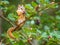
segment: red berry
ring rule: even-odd
[[[48,39],[52,38],[52,36],[48,36]]]

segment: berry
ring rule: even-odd
[[[52,36],[48,36],[48,39],[52,38]]]
[[[35,24],[38,25],[40,24],[40,20],[36,19],[38,20],[35,20]]]

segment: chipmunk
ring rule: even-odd
[[[16,25],[18,26],[11,27],[8,29],[7,34],[8,34],[10,38],[15,39],[16,39],[12,33],[13,31],[18,29],[22,27],[24,24],[26,19],[25,16],[25,7],[24,9],[23,5],[21,5],[23,6],[19,5],[17,11],[16,11],[18,15],[17,24]]]

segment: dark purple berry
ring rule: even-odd
[[[40,20],[36,19],[38,20],[35,20],[35,24],[38,25],[40,24]]]

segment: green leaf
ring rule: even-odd
[[[46,32],[43,32],[41,36],[41,37],[45,37],[46,38],[48,36]]]
[[[49,0],[45,0],[45,2],[51,2]]]
[[[40,0],[36,0],[36,1],[39,5],[40,1]]]
[[[60,15],[59,17],[57,14],[56,19],[60,20]]]
[[[27,11],[26,13],[26,17],[30,17],[30,15]]]
[[[44,30],[49,30],[49,27],[45,25],[44,28]]]
[[[37,3],[35,2],[33,2],[31,3],[33,7],[36,7],[37,5]]]
[[[15,18],[12,16],[15,14],[11,13],[7,15],[9,16],[8,17],[11,21],[15,21]]]
[[[5,5],[9,4],[9,1],[3,0],[5,1],[0,1],[0,5]]]
[[[31,24],[34,24],[35,23],[34,20],[31,20]]]
[[[26,3],[25,8],[32,10],[33,8],[31,4],[27,4]]]
[[[21,45],[25,45],[23,41],[21,39],[18,44]]]
[[[42,32],[41,31],[37,29],[37,33],[41,34]]]

